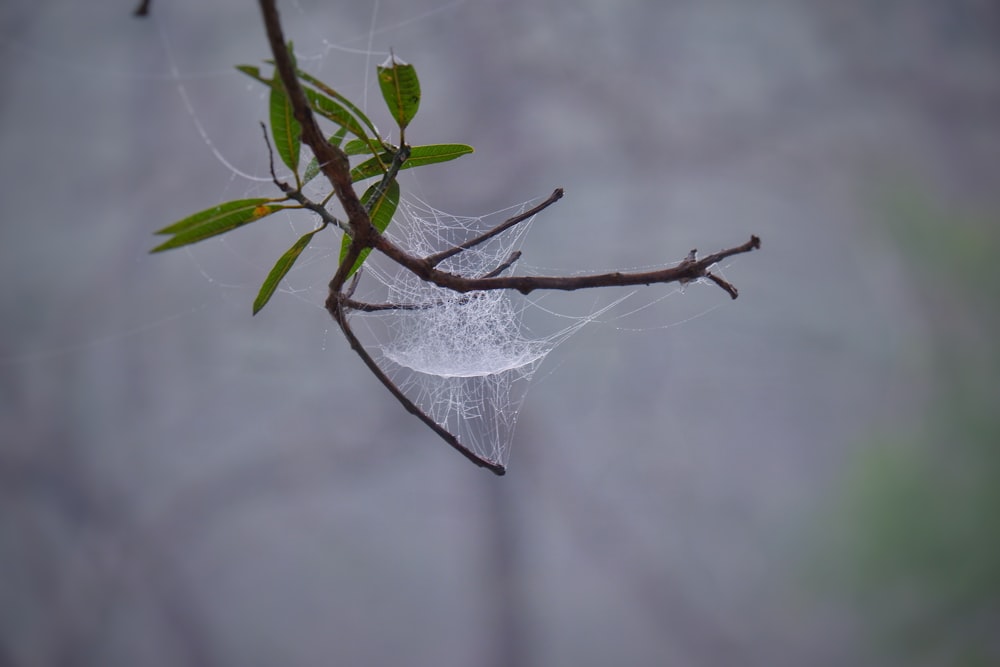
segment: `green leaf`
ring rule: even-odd
[[[301,135],[301,127],[299,123],[294,117],[293,110],[287,94],[276,69],[270,85],[270,121],[276,149],[283,162],[297,175],[299,162]],[[292,52],[291,43],[288,51]]]
[[[393,180],[386,189],[381,198],[371,206],[369,214],[372,225],[380,232],[384,232],[390,223],[398,205],[400,193],[399,181]],[[354,265],[346,277],[353,275],[361,266],[370,252],[371,248],[365,248],[360,254]],[[347,254],[351,241],[350,237],[343,235],[342,246],[339,261],[343,261]],[[378,189],[378,183],[368,188],[362,197],[361,202],[367,206],[369,200]]]
[[[257,80],[270,85],[267,81],[261,78],[259,68],[255,66],[245,65],[235,66],[237,70]]]
[[[307,165],[306,169],[303,176],[303,185],[311,181],[321,172],[317,158],[313,157]],[[345,128],[341,127],[337,132],[328,139],[328,143],[340,147],[347,132]]]
[[[263,84],[269,87],[272,87],[272,80],[264,78],[261,74],[259,67],[247,65],[240,65],[235,68],[241,72]]]
[[[377,137],[379,134],[371,120],[355,105],[342,95],[321,81],[310,75],[300,70],[296,70],[297,76],[303,81],[315,87],[318,91],[338,101],[366,126],[371,135]]]
[[[421,95],[419,83],[414,67],[404,62],[392,54],[385,62],[377,68],[379,84],[389,110],[401,131],[408,125],[418,110]]]
[[[432,145],[418,146],[411,147],[410,157],[402,165],[402,169],[449,161],[474,151],[473,147],[463,144],[436,144]],[[390,152],[384,152],[377,158],[372,158],[354,167],[351,172],[353,182],[360,181],[383,173],[382,165],[391,163],[394,154]]]
[[[252,65],[237,65],[236,68],[251,78],[256,79],[259,81],[264,81],[260,77],[260,68]]]
[[[265,279],[253,304],[253,315],[257,314],[268,302],[276,290],[281,281],[290,270],[301,253],[308,245],[314,235],[325,227],[325,225],[300,237],[293,246],[280,257]]]
[[[354,139],[347,142],[343,147],[344,153],[350,156],[355,155],[371,154],[372,152],[369,143],[358,139]]]
[[[364,129],[355,117],[341,104],[311,88],[305,87],[304,92],[313,111],[342,127],[359,138],[365,140],[370,139]],[[281,81],[277,78],[271,80],[263,78],[260,73],[259,68],[243,65],[237,67],[238,70],[263,84],[273,88],[275,81]]]
[[[259,198],[231,201],[194,214],[156,232],[159,235],[171,235],[174,237],[150,251],[158,252],[191,244],[226,232],[262,218],[287,207],[276,203],[271,199]]]
[[[353,115],[342,105],[330,98],[310,88],[303,88],[312,109],[318,114],[344,128],[349,132],[359,138],[365,140],[369,139],[364,129]]]

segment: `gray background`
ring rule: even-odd
[[[610,665],[996,664],[1000,650],[988,629],[996,618],[994,493],[952,506],[943,502],[995,473],[996,275],[990,263],[1000,191],[1000,13],[991,2],[802,2],[490,0],[359,3],[280,3],[303,66],[357,99],[389,47],[419,67],[424,96],[411,141],[471,143],[477,154],[409,178],[404,184],[437,208],[464,215],[485,213],[566,187],[567,196],[535,224],[525,262],[557,272],[648,266],[762,237],[764,248],[727,264],[725,273],[743,292],[735,303],[714,287],[694,287],[631,320],[587,329],[546,360],[520,418],[508,475],[501,480],[468,464],[400,408],[354,357],[321,306],[339,242],[330,232],[264,312],[251,319],[250,303],[272,260],[311,224],[298,218],[164,255],[148,256],[154,229],[220,201],[272,192],[216,160],[212,147],[244,173],[267,174],[257,121],[267,118],[264,92],[230,67],[268,57],[255,3],[160,0],[150,21],[133,19],[131,3],[9,0],[0,5],[0,313],[0,665]],[[878,494],[901,469],[913,470],[894,505]],[[927,542],[885,539],[908,520]],[[961,577],[963,596],[942,595]]]

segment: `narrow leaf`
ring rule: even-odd
[[[151,252],[158,252],[191,244],[232,230],[288,207],[275,203],[269,199],[248,199],[229,202],[193,215],[156,232],[158,234],[173,235],[171,239],[154,248]]]
[[[269,87],[272,86],[272,80],[263,77],[258,66],[240,65],[235,68],[241,72],[263,84]]]
[[[404,166],[420,166],[449,161],[470,153],[475,152],[472,146],[461,144],[433,144],[431,145],[416,146],[410,148],[410,155]]]
[[[414,67],[391,54],[385,62],[377,68],[378,77],[380,88],[389,110],[401,131],[408,125],[418,110],[421,95],[419,83]]]
[[[303,88],[312,109],[317,113],[340,126],[360,139],[368,140],[367,134],[356,118],[342,105],[330,98],[310,88]]]
[[[276,69],[270,85],[270,121],[276,149],[283,162],[296,174],[298,174],[301,136],[301,127],[299,123],[294,117],[292,106]],[[288,50],[291,54],[291,43]]]
[[[371,120],[355,105],[342,95],[321,81],[310,75],[300,70],[296,70],[297,76],[303,81],[311,85],[324,94],[340,102],[357,118],[365,125],[372,136],[378,136],[378,132]]]
[[[311,88],[305,87],[304,91],[313,111],[342,127],[359,138],[365,140],[369,139],[365,130],[354,116],[341,104]],[[263,84],[273,88],[275,80],[269,80],[262,77],[258,68],[244,65],[236,67],[238,70]]]
[[[411,147],[410,156],[400,169],[403,169],[449,161],[474,151],[473,147],[463,144],[436,144],[432,145],[418,146]],[[360,181],[383,173],[382,165],[390,163],[393,157],[393,153],[385,152],[376,158],[372,158],[354,167],[351,172],[353,181]]]
[[[290,270],[301,253],[308,245],[314,235],[323,228],[321,227],[310,232],[299,238],[293,246],[280,257],[265,279],[253,304],[253,315],[257,314],[268,302],[285,276]]]
[[[160,235],[172,235],[193,227],[248,209],[252,210],[261,205],[267,204],[275,200],[264,198],[254,198],[227,202],[199,212],[185,218],[159,230],[153,233]]]
[[[381,198],[371,206],[369,214],[373,226],[380,232],[384,232],[390,223],[398,205],[400,193],[399,181],[393,180],[386,189]],[[371,248],[366,248],[360,254],[356,262],[348,274],[348,278],[355,273],[361,266],[370,252]],[[363,204],[368,205],[368,201],[377,190],[379,184],[374,184],[366,190],[361,199]],[[340,259],[341,263],[347,254],[351,240],[349,236],[343,235]]]

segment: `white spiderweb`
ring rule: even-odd
[[[571,317],[555,330],[541,333],[528,330],[524,317],[527,310],[536,306],[532,300],[506,290],[459,293],[425,282],[407,270],[395,266],[388,268],[371,261],[366,264],[368,275],[375,278],[386,301],[403,307],[353,315],[352,322],[364,321],[369,352],[389,378],[427,415],[482,459],[506,466],[516,422],[532,377],[548,353],[615,303],[583,317]],[[486,218],[451,216],[421,203],[403,202],[388,233],[394,242],[416,256],[426,256],[453,247],[494,227],[504,215],[516,215],[520,210],[507,210]],[[528,219],[501,234],[445,260],[437,268],[467,277],[486,276],[505,264],[519,248],[532,222]]]

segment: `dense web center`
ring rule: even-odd
[[[395,338],[381,350],[394,363],[422,373],[444,377],[480,377],[515,371],[540,361],[552,347],[545,341],[529,340],[522,335],[519,316],[505,292],[476,292],[464,295],[431,289],[427,292],[438,292],[432,306],[400,318]]]

